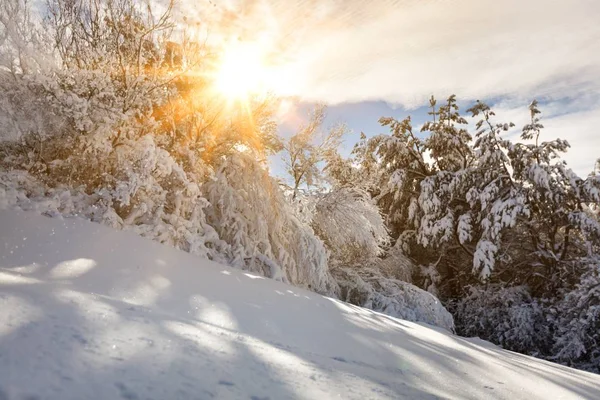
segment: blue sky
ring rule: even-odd
[[[366,101],[357,103],[347,103],[329,106],[324,124],[325,129],[340,123],[345,123],[351,131],[346,135],[339,151],[341,155],[347,157],[360,136],[361,131],[369,137],[382,133],[388,133],[387,129],[380,126],[378,119],[383,116],[392,116],[398,119],[402,119],[409,115],[416,121],[424,121],[428,115],[425,107],[409,111],[399,108],[395,108],[383,101]],[[285,120],[279,125],[279,133],[282,137],[286,138],[292,135],[302,123],[307,121],[309,111],[314,107],[314,103],[303,103],[295,106],[293,111],[296,117],[293,121]],[[287,178],[281,153],[270,157],[270,165],[273,174],[283,178]]]
[[[567,139],[572,147],[564,156],[569,166],[581,176],[586,176],[593,169],[595,160],[600,157],[600,113],[593,103],[579,104],[573,99],[568,98],[551,100],[541,98],[540,105],[542,112],[542,122],[546,128],[542,131],[542,140],[552,140],[556,138]],[[351,131],[345,138],[339,152],[344,156],[348,156],[354,145],[359,139],[361,131],[369,137],[389,132],[387,128],[381,127],[378,121],[381,116],[391,116],[400,120],[410,115],[415,128],[430,119],[427,106],[411,109],[392,106],[383,101],[366,101],[355,103],[344,103],[328,107],[324,127],[329,127],[341,122],[346,123]],[[519,107],[508,97],[504,99],[486,99],[496,112],[497,122],[513,122],[517,126],[506,136],[517,141],[521,127],[529,121],[528,107],[529,101],[522,100]],[[279,127],[279,134],[286,139],[297,130],[301,123],[307,121],[309,111],[314,107],[314,103],[300,103],[294,110],[295,117],[292,122],[284,120]],[[287,178],[280,153],[269,158],[272,173],[282,178]],[[467,110],[474,102],[459,100],[459,105],[462,113],[470,121]]]

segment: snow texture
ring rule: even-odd
[[[0,399],[129,399],[283,399],[454,398],[467,399],[496,398],[559,399],[600,398],[600,376],[505,351],[478,339],[463,339],[436,328],[404,321],[220,265],[124,231],[119,231],[76,218],[54,219],[19,211],[0,211]]]

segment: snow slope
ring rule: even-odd
[[[298,398],[316,399],[425,398],[527,398],[600,398],[600,376],[563,367],[500,349],[484,341],[459,338],[439,329],[403,321],[219,265],[134,235],[77,219],[53,219],[16,211],[0,211],[0,399],[229,399],[275,399]]]

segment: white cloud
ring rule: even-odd
[[[277,70],[288,94],[298,95],[307,100],[333,103],[382,100],[410,107],[422,104],[431,93],[443,96],[452,93],[471,99],[501,96],[544,97],[557,98],[591,92],[600,93],[600,3],[596,0],[377,0],[323,0],[248,0],[230,2],[233,12],[228,26],[250,40],[255,37],[270,38],[280,66]]]

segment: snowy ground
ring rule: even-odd
[[[314,399],[429,398],[521,398],[525,399],[600,398],[600,376],[578,371],[506,351],[482,341],[461,339],[442,330],[406,322],[212,263],[136,236],[77,219],[60,220],[14,211],[0,211],[0,399],[229,399],[275,399],[298,398]]]

